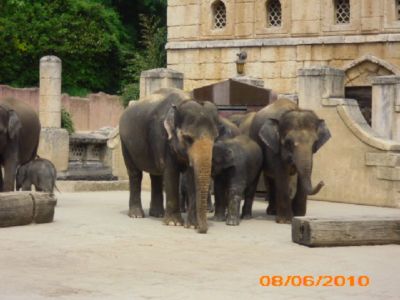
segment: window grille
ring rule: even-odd
[[[215,1],[212,7],[213,13],[213,28],[216,29],[221,29],[225,27],[226,25],[226,9],[225,4],[221,1]]]
[[[280,27],[282,23],[282,13],[281,4],[279,0],[270,0],[266,2],[267,20],[267,26],[270,27]]]
[[[396,8],[397,16],[397,20],[400,20],[400,0],[396,0]]]
[[[345,24],[350,23],[350,1],[348,0],[337,0],[335,1],[336,19],[336,24]]]

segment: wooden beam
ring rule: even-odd
[[[398,216],[388,216],[382,217],[372,216],[350,217],[327,218],[305,217],[294,217],[292,223],[292,241],[296,243],[312,247],[344,246],[369,245],[400,244],[400,211]]]
[[[54,214],[54,210],[57,200],[52,196],[47,193],[25,192],[10,192],[8,193],[0,193],[0,227],[5,227],[29,224],[33,222],[38,223],[47,223],[53,221]]]

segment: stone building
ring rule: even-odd
[[[188,90],[236,76],[235,62],[240,51],[247,51],[245,74],[263,79],[266,87],[271,88],[280,93],[296,93],[297,69],[313,66],[331,66],[345,71],[346,96],[357,99],[369,106],[371,95],[371,84],[373,76],[388,75],[400,75],[400,0],[202,0],[168,0],[168,67],[184,73],[185,77],[184,87]]]

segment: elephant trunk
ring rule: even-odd
[[[321,181],[315,186],[313,186],[311,181],[312,169],[313,162],[312,159],[312,155],[311,151],[307,151],[307,152],[298,153],[295,157],[294,161],[297,169],[300,180],[300,182],[305,191],[307,195],[313,195],[317,194],[324,185],[325,184]]]
[[[213,140],[210,138],[202,138],[194,142],[189,152],[189,156],[194,170],[194,176],[196,193],[195,197],[196,205],[196,214],[198,226],[198,233],[206,233],[208,229],[207,220],[207,202],[209,191],[211,171],[212,156]]]

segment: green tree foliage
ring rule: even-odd
[[[63,62],[63,90],[84,88],[93,91],[103,90],[109,92],[114,92],[119,89],[120,73],[123,62],[123,52],[128,50],[127,36],[117,13],[111,8],[105,6],[98,1],[78,0],[55,0],[49,1],[37,0],[33,1],[25,0],[0,0],[0,82],[17,86],[38,85],[39,58],[45,55],[55,55],[61,58]]]
[[[142,32],[141,49],[137,49],[127,61],[127,65],[124,71],[124,75],[122,95],[123,102],[126,107],[130,100],[135,100],[139,98],[139,85],[140,75],[142,71],[166,66],[166,53],[164,48],[166,41],[166,27],[160,25],[160,21],[153,16],[140,15]]]
[[[69,134],[71,134],[75,132],[75,130],[71,114],[63,108],[61,110],[61,128],[63,128],[67,130]]]
[[[90,92],[104,91],[110,93],[122,92],[126,95],[131,94],[131,99],[136,98],[140,73],[144,69],[165,66],[166,18],[167,0],[12,0],[0,0],[0,83],[19,87],[37,86],[39,79],[39,60],[44,55],[56,55],[63,60],[63,91],[75,95],[83,95]]]

